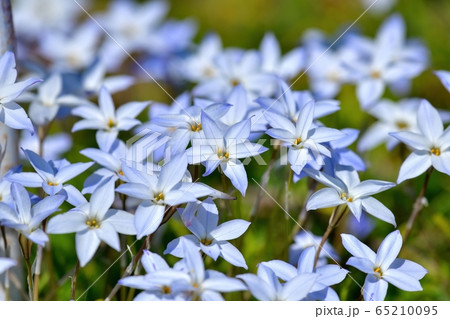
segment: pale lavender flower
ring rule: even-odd
[[[419,280],[423,278],[428,271],[418,264],[408,260],[397,258],[402,246],[402,238],[400,232],[397,230],[388,235],[379,246],[377,253],[373,252],[370,248],[351,235],[341,234],[343,246],[354,256],[349,259],[347,264],[352,266],[367,274],[362,293],[366,301],[383,301],[386,295],[389,283],[405,291],[421,291],[422,289]]]

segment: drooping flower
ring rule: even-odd
[[[389,283],[405,291],[418,291],[422,290],[419,280],[423,278],[428,271],[418,264],[408,260],[397,258],[402,246],[402,238],[399,231],[397,230],[388,235],[379,246],[377,253],[373,252],[370,248],[351,235],[345,234],[341,234],[343,246],[354,256],[348,260],[347,264],[352,266],[367,274],[362,293],[366,301],[383,301],[386,295]]]

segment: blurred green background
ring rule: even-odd
[[[199,30],[196,41],[209,31],[215,31],[221,36],[225,47],[257,48],[266,30],[274,32],[285,52],[297,45],[303,32],[309,28],[318,28],[336,37],[364,11],[357,0],[226,0],[172,0],[169,16],[180,19],[191,17],[196,20]],[[427,194],[429,205],[423,209],[406,244],[399,256],[422,264],[429,272],[421,282],[423,287],[423,292],[405,292],[390,286],[386,300],[450,300],[450,177],[434,171]],[[400,0],[393,11],[401,13],[406,20],[408,37],[420,38],[431,51],[431,68],[414,80],[411,96],[426,98],[436,107],[450,110],[450,95],[430,70],[450,69],[450,0]],[[243,251],[251,272],[255,272],[258,262],[274,259],[287,260],[287,249],[292,239],[290,235],[295,225],[269,197],[264,196],[257,215],[249,229],[242,238],[233,242]],[[42,294],[57,299],[67,300],[70,293],[70,280],[66,280],[60,289],[54,290],[54,282],[70,272],[76,261],[74,251],[74,237],[69,235],[51,236],[53,265],[51,272],[45,272],[41,286]],[[408,218],[414,201],[423,183],[424,175],[375,196],[394,212],[400,231]],[[364,130],[374,119],[362,112],[356,100],[354,86],[345,86],[338,97],[342,107],[341,111],[324,119],[325,124],[338,128],[350,127]],[[369,167],[362,175],[362,179],[372,178],[391,181],[395,181],[405,153],[398,147],[389,153],[383,145],[364,155]],[[77,295],[81,294],[120,254],[103,245],[92,261],[79,274]],[[247,169],[250,180],[247,196],[231,203],[234,218],[248,219],[259,188],[253,181],[252,176],[259,182],[266,167],[257,166],[253,163]],[[117,106],[126,101],[147,99],[170,102],[161,90],[152,84],[147,83],[134,86],[130,90],[115,95]],[[81,298],[89,300],[105,297],[120,276],[120,262],[118,262]],[[150,250],[162,252],[169,241],[188,232],[180,222],[174,218],[156,235]],[[268,190],[274,198],[283,203],[287,169],[283,168],[272,172]],[[82,132],[74,134],[75,144],[68,156],[69,161],[87,161],[77,151],[95,145],[93,134]],[[372,37],[381,23],[388,15],[374,15],[367,13],[353,28]],[[293,185],[291,192],[290,213],[296,218],[307,192],[306,180]],[[312,212],[306,227],[318,235],[324,234],[330,211]],[[385,235],[394,230],[393,226],[374,220],[377,225],[365,242],[375,250]],[[360,294],[358,286],[348,278],[335,289],[343,300],[357,300]],[[235,269],[219,259],[216,263],[206,258],[206,265],[232,275],[242,273],[242,269]],[[342,248],[338,229],[331,238],[331,242],[340,254],[344,264],[349,255]],[[203,180],[221,189],[220,178],[217,173]],[[352,276],[362,285],[365,275],[350,267]],[[307,79],[302,79],[295,85],[295,89],[307,89]],[[228,299],[250,298],[248,294],[228,294]],[[105,7],[109,1],[94,1],[99,9]],[[226,207],[220,206],[223,219],[227,219]],[[138,242],[131,249],[135,254],[142,242]],[[271,155],[269,150],[263,157],[268,161]],[[75,181],[80,186],[84,178],[80,178]],[[168,257],[168,261],[175,262],[175,258]],[[54,130],[62,129],[55,125]],[[392,97],[388,91],[386,97]],[[45,264],[50,265],[49,259]]]

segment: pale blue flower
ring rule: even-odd
[[[259,264],[258,268],[257,275],[249,274],[238,275],[237,277],[243,280],[246,284],[249,290],[255,298],[261,301],[297,301],[302,300],[307,297],[319,276],[313,273],[309,273],[299,274],[289,279],[285,282],[281,283],[272,269],[263,264]]]
[[[276,99],[261,97],[256,100],[266,111],[264,112],[273,112],[281,115],[291,120],[295,124],[302,109],[310,102],[314,102],[314,111],[313,118],[316,120],[327,115],[334,113],[340,109],[340,102],[336,100],[322,100],[316,101],[309,91],[292,91],[285,81],[279,80],[279,86]]]
[[[164,1],[154,1],[142,4],[128,1],[113,1],[107,11],[99,16],[98,19],[102,25],[107,29],[112,39],[108,38],[101,49],[101,55],[108,68],[116,69],[120,66],[127,56],[125,55],[123,49],[127,52],[133,52],[137,50],[144,50],[149,47],[150,43],[154,44],[155,32],[165,17],[169,8],[168,3]]]
[[[376,180],[370,180],[360,181],[357,171],[344,167],[340,167],[335,172],[334,177],[322,172],[310,169],[307,169],[307,174],[314,179],[327,186],[314,193],[309,199],[306,206],[307,210],[312,210],[322,208],[333,207],[346,204],[355,217],[359,220],[362,212],[362,210],[384,221],[396,226],[395,218],[392,212],[380,202],[370,196],[394,187],[394,183]]]
[[[66,194],[68,202],[76,206],[83,197],[79,191],[74,186],[65,183],[67,182],[85,171],[91,166],[93,165],[93,162],[71,164],[65,159],[57,161],[46,161],[41,157],[35,153],[29,150],[23,150],[26,156],[37,173],[29,172],[13,173],[6,178],[11,181],[27,187],[42,187],[46,194],[50,195],[61,194]]]
[[[214,60],[216,67],[216,75],[201,82],[193,89],[193,95],[200,97],[204,97],[219,101],[223,100],[231,91],[234,86],[241,84],[246,90],[251,100],[260,96],[270,96],[275,92],[276,84],[276,76],[262,70],[262,60],[260,55],[254,51],[246,51],[235,49],[229,49],[217,55]]]
[[[345,134],[345,136],[337,140],[330,141],[329,144],[331,151],[331,158],[324,158],[325,162],[325,166],[324,171],[334,171],[336,166],[347,166],[352,168],[358,171],[366,171],[366,166],[362,158],[356,153],[347,147],[353,143],[358,138],[359,132],[358,130],[349,128],[345,128],[340,131]]]
[[[345,135],[338,130],[315,125],[313,122],[315,110],[314,101],[310,101],[300,109],[295,125],[291,119],[270,111],[264,113],[265,116],[271,127],[266,133],[270,136],[285,142],[289,149],[288,154],[288,160],[291,165],[291,169],[298,175],[308,163],[314,162],[318,164],[323,164],[321,156],[331,157],[331,151],[322,144],[324,143],[342,138]]]
[[[437,170],[445,174],[450,175],[450,126],[444,130],[442,120],[437,110],[427,101],[423,100],[417,113],[417,122],[419,133],[407,131],[392,133],[390,134],[413,149],[413,151],[401,166],[398,178],[396,183],[400,183],[405,180],[413,178],[420,175],[432,166]]]
[[[98,130],[97,135],[107,135],[107,139],[116,140],[119,131],[127,131],[140,124],[140,121],[135,118],[148,106],[149,102],[130,102],[123,105],[116,110],[112,97],[106,88],[102,87],[99,92],[99,107],[89,104],[80,106],[72,110],[72,114],[83,118],[84,119],[74,124],[72,132],[88,129]]]
[[[171,138],[167,145],[170,150],[170,153],[175,154],[185,151],[189,143],[204,138],[204,128],[202,112],[209,114],[212,118],[219,118],[227,112],[229,105],[222,103],[215,103],[205,106],[199,106],[195,105],[181,110],[179,114],[162,114],[152,119],[151,123],[160,127],[165,127],[171,130],[170,134]]]
[[[120,279],[119,284],[124,286],[142,290],[144,290],[135,297],[134,301],[168,300],[184,300],[181,294],[185,291],[179,288],[187,288],[183,285],[177,285],[177,279],[184,282],[186,279],[185,273],[170,268],[166,261],[160,256],[145,249],[140,261],[147,274],[142,276],[131,276]]]
[[[220,166],[221,171],[229,178],[234,187],[240,191],[244,197],[248,184],[248,178],[243,163],[238,159],[252,157],[258,155],[266,151],[268,149],[259,144],[248,142],[251,128],[251,123],[250,119],[239,122],[223,131],[210,116],[203,112],[201,117],[202,119],[202,128],[205,138],[194,140],[191,148],[187,151],[189,162],[193,164],[202,163],[207,168],[203,176],[211,174],[216,168]]]
[[[50,234],[63,234],[76,232],[76,251],[81,267],[85,266],[93,257],[102,240],[114,249],[120,252],[120,242],[118,233],[129,235],[135,235],[136,231],[133,224],[133,215],[125,211],[114,209],[110,209],[114,201],[114,181],[109,179],[99,186],[92,194],[89,202],[85,201],[80,205],[66,213],[55,216],[48,222],[47,231]]]
[[[94,173],[85,180],[84,187],[82,193],[92,193],[97,187],[100,184],[106,179],[111,177],[113,181],[123,178],[124,173],[122,171],[122,161],[126,159],[127,149],[125,143],[120,140],[115,140],[111,146],[108,145],[99,141],[99,149],[93,148],[88,148],[80,151],[81,154],[93,160],[102,167],[94,172]]]
[[[306,58],[304,49],[300,48],[296,48],[282,56],[280,46],[274,34],[269,32],[265,34],[259,49],[261,53],[262,61],[262,70],[266,72],[275,74],[286,80],[290,79],[299,74],[301,69],[305,68]]]
[[[42,157],[47,160],[56,160],[62,157],[62,155],[71,149],[73,144],[72,137],[69,133],[57,133],[55,134],[47,135],[42,144]],[[39,141],[39,136],[30,134],[28,131],[23,131],[19,142],[19,146],[23,149],[30,150],[38,154],[40,148]],[[19,154],[22,159],[26,159],[26,155],[22,152]]]
[[[17,98],[28,88],[41,80],[34,78],[30,78],[24,81],[16,82],[17,74],[15,57],[13,53],[8,51],[4,53],[0,59],[0,122],[4,123],[5,125],[14,129],[25,129],[33,133],[34,129],[32,124],[23,108],[13,101]]]
[[[426,49],[419,43],[406,42],[405,37],[406,33],[404,19],[399,15],[392,15],[381,26],[373,43],[364,38],[352,39],[355,41],[350,41],[349,45],[357,47],[360,51],[360,58],[349,62],[348,67],[354,70],[357,81],[357,96],[361,106],[365,109],[372,107],[384,93],[386,85],[391,85],[392,88],[409,81],[418,75],[426,68],[428,61],[428,54]]]
[[[321,236],[317,236],[306,230],[302,230],[294,236],[294,243],[289,246],[289,264],[296,264],[298,261],[302,252],[306,250],[309,247],[313,246],[316,248],[318,248],[322,238]],[[327,240],[320,251],[319,258],[317,264],[318,266],[327,265],[327,258],[331,258],[334,260],[339,260],[339,256],[337,254],[335,250]]]
[[[11,183],[11,194],[14,201],[14,208],[2,202],[0,204],[0,224],[6,227],[14,229],[21,234],[26,237],[31,241],[43,247],[48,240],[48,237],[40,227],[41,222],[58,209],[60,205],[64,202],[66,196],[60,195],[47,196],[43,199],[33,206],[31,206],[30,196],[23,186],[16,183]]]
[[[385,142],[388,150],[392,150],[400,142],[388,134],[392,132],[403,131],[409,131],[418,132],[417,119],[417,111],[420,105],[420,99],[405,99],[395,102],[384,99],[380,101],[370,109],[368,111],[371,115],[378,119],[378,121],[371,125],[358,141],[358,150],[362,152],[370,150]]]
[[[388,235],[379,246],[377,253],[373,252],[370,248],[351,235],[345,234],[341,234],[343,246],[354,256],[349,259],[347,264],[352,266],[367,274],[362,292],[365,300],[384,301],[387,292],[388,284],[389,283],[405,291],[421,291],[422,289],[419,280],[423,278],[428,271],[418,264],[408,260],[397,258],[402,246],[402,238],[400,232],[397,230]]]
[[[349,272],[338,265],[325,265],[314,268],[314,260],[316,252],[316,247],[307,247],[301,254],[298,260],[297,268],[281,260],[274,260],[266,262],[262,262],[261,264],[271,269],[277,277],[284,281],[288,281],[301,274],[309,274],[314,273],[319,275],[309,293],[305,298],[305,300],[314,300],[337,301],[339,300],[337,293],[329,286],[341,283]]]
[[[215,260],[220,256],[233,265],[247,269],[247,266],[244,258],[237,248],[227,241],[240,237],[248,228],[250,223],[241,219],[234,219],[218,225],[219,218],[218,209],[210,197],[200,204],[195,217],[188,220],[184,225],[194,234],[180,237],[170,242],[164,252],[166,254],[171,254],[177,257],[185,257],[181,242],[183,238],[192,241],[198,249]],[[195,205],[193,202],[187,205]]]
[[[220,37],[214,33],[210,33],[203,38],[201,43],[197,47],[195,52],[190,55],[179,62],[178,65],[181,70],[180,72],[183,77],[192,82],[199,83],[215,77],[218,73],[217,67],[214,62],[214,58],[222,51],[222,45]]]
[[[74,106],[83,102],[83,99],[68,95],[61,95],[63,87],[63,83],[61,75],[57,73],[54,73],[47,78],[38,88],[37,94],[27,93],[27,100],[31,101],[29,109],[29,115],[32,121],[35,125],[42,126],[47,124],[55,118],[59,110],[61,105]]]
[[[89,96],[90,95],[97,94],[103,85],[111,94],[124,90],[128,88],[133,84],[134,84],[135,80],[132,76],[124,75],[120,75],[106,76],[107,70],[104,62],[100,59],[90,66],[83,75],[81,80],[83,89],[85,93]]]
[[[94,21],[86,20],[87,21],[66,33],[60,29],[53,29],[46,32],[40,37],[39,53],[52,63],[52,69],[57,72],[76,71],[83,69],[92,64],[96,57],[97,53],[97,46],[99,42],[101,34],[101,30]]]
[[[220,301],[224,300],[220,292],[227,292],[247,290],[240,280],[230,278],[219,272],[211,270],[205,270],[202,258],[198,250],[193,243],[183,238],[181,241],[182,248],[186,257],[171,268],[167,264],[162,258],[155,254],[151,253],[143,253],[142,262],[144,267],[148,275],[142,276],[128,277],[120,280],[119,284],[145,290],[137,296],[134,300],[189,300]]]
[[[175,206],[189,202],[195,202],[197,198],[215,194],[215,190],[201,183],[183,182],[187,168],[187,159],[185,155],[178,155],[162,167],[160,172],[153,172],[149,173],[132,168],[122,164],[122,170],[128,183],[120,185],[116,191],[131,197],[143,200],[141,204],[137,207],[134,217],[134,222],[137,232],[138,239],[155,232],[161,223],[166,211],[166,205],[171,206]]]

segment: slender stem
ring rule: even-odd
[[[263,189],[266,189],[268,183],[270,178],[270,175],[275,163],[279,149],[280,148],[274,148],[271,158],[266,171],[264,173],[261,178],[260,184],[261,186],[259,189],[256,200],[251,212],[250,217],[252,222],[255,217],[257,210],[258,212],[259,207],[263,194]]]
[[[228,185],[228,180],[224,173],[222,172],[221,171],[222,189],[223,187],[222,191],[225,193],[228,193],[229,186]],[[232,217],[232,212],[230,202],[227,200],[224,201],[225,205],[225,209],[226,207],[228,217]]]
[[[423,186],[413,206],[413,209],[407,223],[403,237],[403,242],[405,242],[407,238],[408,238],[413,227],[414,223],[418,216],[424,205],[424,200],[427,188],[429,183],[430,177],[433,171],[433,167],[430,167],[427,172],[425,178]]]
[[[33,282],[32,271],[31,266],[30,259],[25,259],[26,263],[27,270],[28,276],[27,274],[28,286],[29,290],[28,288],[29,297],[30,301],[33,301]]]
[[[0,226],[1,231],[4,244],[4,247],[5,255],[7,254],[8,244],[6,233],[5,227],[4,226]]]
[[[80,265],[80,263],[78,259],[75,268],[73,278],[72,276],[71,293],[70,300],[75,300],[76,294],[76,289],[77,281]]]
[[[309,199],[315,191],[317,187],[318,183],[316,180],[309,178],[307,183],[308,185],[308,192],[303,202],[302,208],[299,214],[299,216],[296,225],[295,225],[291,234],[291,237],[293,237],[297,234],[299,230],[303,228],[306,222],[308,215],[308,210],[306,209],[307,203]]]
[[[348,210],[348,206],[346,205],[340,205],[336,207],[335,208],[330,218],[329,223],[320,243],[318,248],[317,249],[314,260],[314,267],[316,267],[320,254],[321,251],[323,246],[326,242],[331,233],[334,229],[339,223],[346,214]]]
[[[288,212],[289,212],[289,204],[290,190],[292,182],[293,176],[293,171],[289,166],[288,169],[288,175],[287,180],[285,184],[285,211]],[[287,214],[286,216],[285,214],[286,218],[288,218]]]

